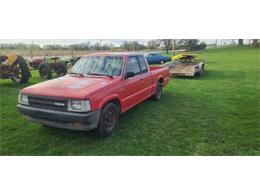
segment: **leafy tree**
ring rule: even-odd
[[[208,45],[204,42],[200,42],[202,43],[199,43],[199,46],[201,50],[205,50],[207,46]]]
[[[259,48],[260,46],[260,39],[253,39],[252,42],[252,46],[256,48]]]
[[[58,44],[48,44],[50,45],[46,45],[45,44],[44,49],[51,50],[59,50],[68,49],[66,47]]]
[[[137,41],[124,41],[121,45],[120,47],[125,50],[129,51],[138,50],[142,50],[146,48],[144,44],[141,44]]]
[[[238,39],[238,44],[239,46],[243,46],[243,39]]]
[[[89,50],[91,48],[91,44],[92,43],[88,42],[87,43],[75,44],[68,46],[71,48],[69,49],[78,50]]]
[[[30,49],[28,48],[33,49],[42,49],[39,45],[33,44],[26,44],[22,43],[12,44],[6,43],[8,44],[0,44],[0,49]]]
[[[120,47],[125,50],[130,51],[131,51],[133,47],[132,45],[133,44],[128,41],[124,41],[121,45]]]
[[[207,45],[205,44],[207,43],[201,42],[203,43],[199,43],[199,39],[182,39],[180,40],[179,40],[178,44],[184,47],[185,49],[189,51],[198,50],[205,49]]]
[[[101,44],[98,42],[94,44],[93,47],[94,50],[101,50]]]
[[[172,44],[172,39],[161,39],[161,41],[164,45],[167,55],[168,53],[168,52],[172,47],[171,48]]]
[[[158,41],[154,40],[150,40],[149,42],[148,40],[147,47],[151,50],[155,49],[159,46]]]

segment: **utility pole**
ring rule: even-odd
[[[30,57],[33,58],[33,47],[34,41],[32,41],[30,48]]]
[[[133,46],[132,44],[133,48],[133,53],[135,50],[134,39],[133,41]]]
[[[100,50],[104,50],[102,48],[102,39],[100,39]]]
[[[74,56],[74,51],[72,47],[71,49],[71,53],[72,59]]]
[[[173,53],[171,54],[175,55],[176,49],[176,40],[174,39],[173,38],[172,43]]]

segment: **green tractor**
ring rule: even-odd
[[[20,83],[26,83],[28,82],[31,75],[28,65],[23,57],[18,55],[12,54],[8,54],[10,55],[4,55],[0,56],[0,78],[3,79],[10,79],[15,82]]]
[[[78,59],[78,58],[60,59],[62,58],[55,56],[57,57],[51,57],[44,60],[39,66],[39,73],[41,77],[41,78],[46,79],[51,79],[53,75],[54,72],[58,78],[59,77],[63,76],[67,74],[67,65],[70,64],[74,64]]]

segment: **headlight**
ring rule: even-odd
[[[28,98],[28,97],[29,96],[25,95],[19,93],[18,97],[18,101],[20,104],[29,105]]]
[[[90,103],[89,100],[69,100],[68,105],[68,111],[81,112],[86,112],[91,111]]]

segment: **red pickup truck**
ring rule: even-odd
[[[30,86],[21,90],[18,99],[18,110],[29,120],[43,124],[43,125],[76,130],[90,130],[95,129],[100,135],[105,136],[112,134],[113,130],[117,123],[120,114],[125,112],[139,103],[151,97],[155,100],[160,100],[162,93],[162,87],[168,84],[170,76],[168,67],[156,66],[149,67],[149,66],[144,56],[140,54],[124,53],[101,53],[97,54],[92,54],[81,58],[65,76]]]

